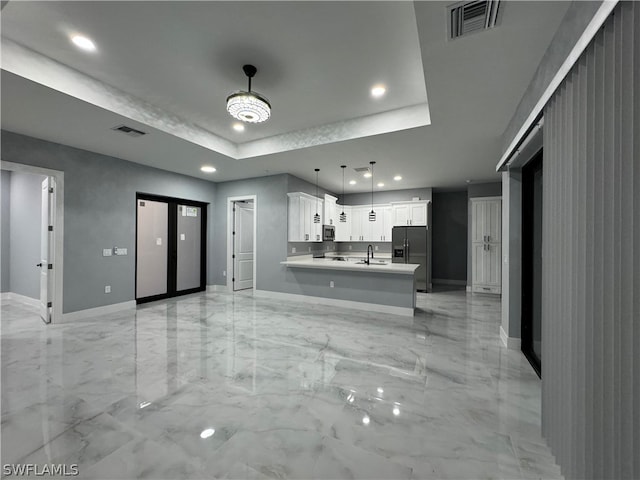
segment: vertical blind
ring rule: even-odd
[[[543,179],[543,254],[542,425],[543,433],[566,478],[640,479],[640,2],[620,2],[545,108]]]

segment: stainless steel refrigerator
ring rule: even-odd
[[[392,234],[392,259],[393,263],[397,263],[420,264],[419,268],[415,271],[416,286],[416,290],[425,292],[430,290],[429,267],[429,260],[428,231],[427,227],[420,227],[412,226],[402,227],[393,227]]]

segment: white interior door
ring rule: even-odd
[[[254,254],[253,256],[254,244],[253,240],[254,234],[254,207],[253,202],[234,202],[234,226],[233,245],[234,243],[233,262],[234,269],[233,276],[233,287],[234,291],[251,288],[253,287]]]
[[[41,250],[39,268],[40,266],[40,315],[45,323],[51,323],[51,317],[53,290],[53,234],[55,215],[54,216],[55,196],[55,179],[52,177],[48,177],[42,182],[41,199]]]

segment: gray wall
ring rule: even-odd
[[[40,298],[40,269],[35,266],[40,262],[41,228],[41,183],[47,177],[14,172],[11,174],[10,191],[9,225],[10,249],[9,274],[10,278],[10,292],[36,299]]]
[[[621,2],[545,108],[543,176],[542,409],[543,433],[566,478],[640,479],[640,98],[640,2]]]
[[[467,192],[468,199],[467,208],[468,213],[467,218],[468,225],[470,226],[472,222],[471,198],[484,197],[502,196],[502,183],[500,182],[491,183],[475,184],[468,185]],[[471,228],[468,228],[467,233],[467,284],[469,287],[472,283],[472,251]]]
[[[432,276],[435,284],[439,280],[451,280],[466,283],[467,277],[467,227],[468,219],[467,204],[468,200],[466,191],[458,192],[433,192],[433,224],[432,233],[433,251]]]
[[[217,228],[210,213],[214,207],[216,185],[211,182],[147,167],[122,160],[2,130],[1,144],[3,160],[63,171],[65,175],[64,270],[64,289],[63,312],[70,312],[133,300],[135,280],[135,192],[150,193],[188,199],[210,203],[208,227],[209,238],[215,238],[214,234]],[[128,247],[128,256],[102,257],[102,248]],[[208,283],[213,283],[214,275],[213,243],[208,244]],[[104,285],[112,285],[112,294],[104,294]]]
[[[556,33],[542,59],[514,114],[502,136],[503,151],[505,151],[525,121],[576,43],[603,2],[599,0],[592,1],[574,1],[569,7]]]
[[[0,251],[1,255],[0,260],[0,292],[10,292],[10,201],[10,194],[11,172],[5,171],[0,171],[0,206],[1,210],[0,215]]]
[[[216,223],[216,227],[213,238],[214,251],[213,260],[214,269],[210,273],[211,284],[226,285],[228,279],[222,274],[227,268],[227,211],[228,197],[251,195],[257,195],[256,208],[256,235],[257,239],[256,250],[256,264],[257,270],[256,287],[260,290],[283,291],[285,267],[279,264],[287,258],[287,190],[289,175],[282,174],[272,176],[218,183],[216,187],[214,218]]]

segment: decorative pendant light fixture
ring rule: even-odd
[[[373,173],[375,161],[370,162],[371,168],[371,210],[369,213],[369,221],[376,221],[376,214],[374,210],[373,209],[373,190],[374,180]]]
[[[318,196],[318,172],[321,170],[316,168],[315,170],[316,174],[316,212],[313,218],[314,223],[320,223],[320,216],[318,212],[318,201],[319,203]]]
[[[339,221],[344,223],[345,221],[346,223],[346,215],[344,211],[345,195],[344,187],[345,183],[345,174],[346,164],[341,166],[343,178],[342,187],[342,211],[339,216]]]
[[[271,114],[271,106],[268,100],[263,96],[256,92],[251,92],[251,79],[257,73],[257,68],[252,65],[244,65],[243,70],[248,78],[248,91],[236,91],[227,97],[227,110],[231,116],[241,121],[249,123],[258,123],[263,122],[269,119]]]

